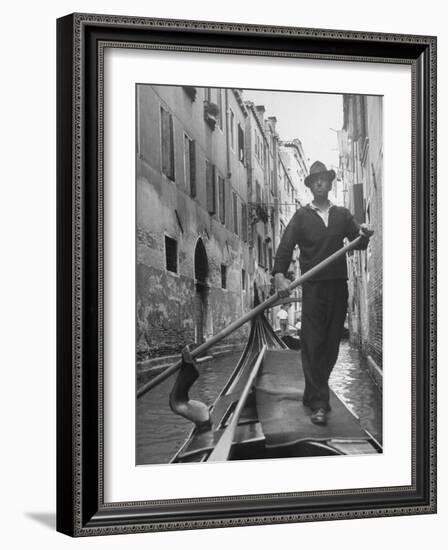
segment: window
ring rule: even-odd
[[[187,189],[192,197],[196,197],[196,173],[195,150],[195,141],[191,139],[184,133],[184,158],[185,180],[186,189]]]
[[[241,235],[244,242],[247,242],[248,238],[248,228],[247,209],[247,205],[244,203],[242,203],[241,208]]]
[[[235,149],[234,144],[234,123],[235,117],[233,112],[230,108],[229,112],[229,116],[230,136],[230,144],[233,151]]]
[[[242,290],[245,291],[246,289],[246,271],[243,269],[242,268],[241,275],[241,282]]]
[[[245,159],[244,150],[244,134],[243,129],[242,129],[240,124],[238,124],[238,151],[239,159],[244,165],[244,157]]]
[[[217,89],[217,103],[219,108],[218,121],[219,128],[222,130],[223,128],[223,119],[222,100],[222,89],[218,88],[220,89]]]
[[[261,203],[261,187],[258,181],[256,179],[256,203],[259,204]]]
[[[268,266],[270,271],[272,271],[273,265],[273,252],[271,247],[269,247],[268,250]]]
[[[234,191],[233,194],[233,227],[234,233],[238,235],[238,200],[237,195]]]
[[[161,136],[162,142],[161,146],[162,152],[162,171],[167,177],[173,181],[175,180],[174,159],[174,145],[173,122],[172,115],[161,106]]]
[[[223,264],[221,264],[221,287],[224,289],[228,288],[227,287],[227,267]]]
[[[268,257],[267,250],[267,246],[266,242],[263,242],[263,266],[266,267],[267,267],[267,255]]]
[[[219,218],[221,222],[221,223],[225,224],[226,205],[225,196],[225,182],[224,178],[219,175],[218,176],[218,183],[219,205]]]
[[[216,213],[216,198],[215,175],[215,166],[206,160],[206,195],[207,211],[212,215]]]
[[[257,236],[257,242],[258,260],[258,264],[261,266],[263,266],[263,254],[262,241],[260,236],[258,234]]]
[[[174,273],[177,273],[177,241],[165,235],[165,249],[166,269]]]

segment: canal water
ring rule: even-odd
[[[174,378],[170,378],[137,400],[136,415],[136,464],[156,464],[167,463],[182,445],[192,429],[192,423],[172,413],[168,401]],[[331,388],[345,404],[359,419],[362,427],[368,431],[381,443],[382,439],[382,394],[371,378],[358,350],[344,340],[341,344],[338,362],[333,371],[330,380]],[[201,374],[190,392],[191,397],[198,399],[209,405],[213,403],[236,365],[240,355],[239,353],[221,357],[201,365],[200,370]]]

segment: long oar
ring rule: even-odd
[[[233,332],[239,328],[244,324],[266,309],[272,306],[283,297],[277,291],[275,294],[229,325],[208,340],[192,350],[191,351],[191,357],[195,358]],[[339,258],[355,248],[359,245],[363,238],[359,236],[348,244],[337,251],[311,269],[291,283],[282,293],[290,292],[308,280],[320,271]],[[153,378],[141,387],[137,392],[137,398],[138,398],[176,372],[182,366],[182,360],[179,361],[167,368],[161,373]]]

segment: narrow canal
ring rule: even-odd
[[[174,380],[170,378],[137,400],[136,415],[136,430],[137,434],[136,457],[136,464],[154,464],[167,463],[180,447],[192,429],[192,423],[172,413],[168,403],[168,398]],[[367,430],[380,442],[382,441],[382,399],[381,392],[371,378],[364,363],[361,359],[358,351],[346,341],[342,341],[338,362],[331,376],[330,383],[333,390],[353,413],[357,415],[363,428]],[[191,396],[211,405],[233,370],[238,360],[240,353],[225,356],[201,365],[201,374],[191,391]]]

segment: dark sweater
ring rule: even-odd
[[[329,211],[328,228],[317,212],[308,205],[301,208],[295,212],[284,232],[276,254],[274,267],[272,273],[286,273],[289,267],[295,245],[299,246],[300,252],[299,261],[302,275],[307,271],[338,250],[343,246],[343,239],[347,237],[350,242],[359,235],[359,225],[346,207],[332,206]],[[346,258],[343,256],[312,277],[312,280],[347,279],[347,271]],[[357,249],[367,249],[369,238],[360,243]]]

